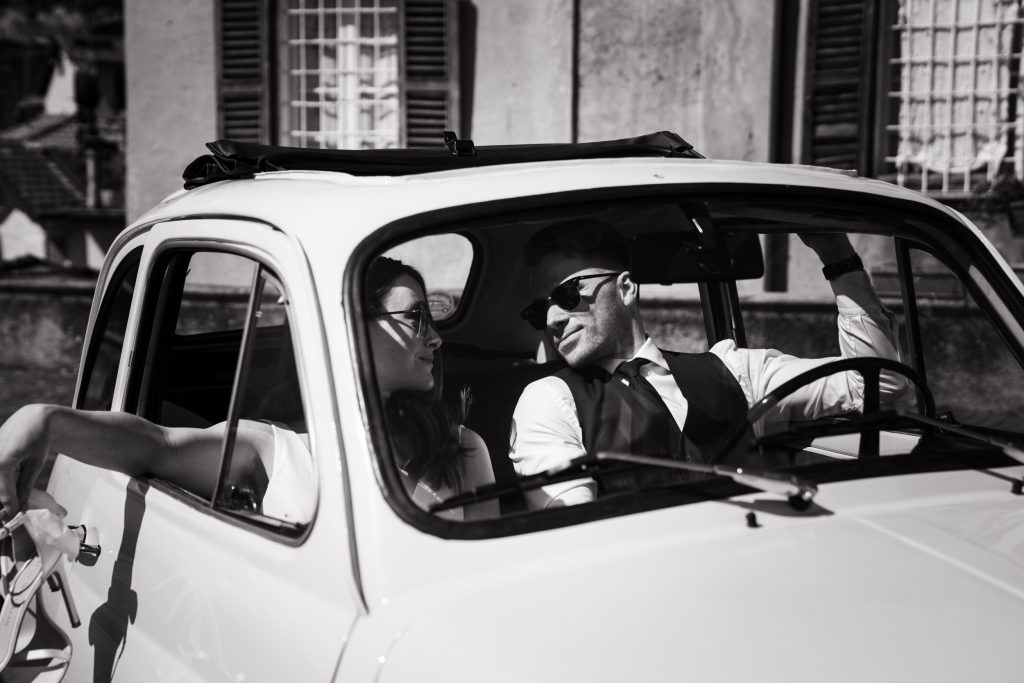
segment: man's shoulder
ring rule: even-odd
[[[563,378],[558,377],[556,373],[535,380],[526,385],[519,397],[514,413],[516,421],[527,422],[533,420],[549,418],[560,415],[565,416],[575,413],[575,401],[569,386]]]
[[[712,348],[706,351],[696,352],[687,352],[667,350],[659,347],[659,350],[667,363],[671,366],[679,364],[700,364],[715,363],[721,358],[723,354],[735,349],[735,341],[728,339],[715,344]]]
[[[568,392],[568,385],[566,379],[566,371],[571,371],[571,368],[565,367],[549,375],[536,379],[528,383],[523,390],[523,395],[529,394],[536,395],[557,395]]]

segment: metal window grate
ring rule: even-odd
[[[287,81],[286,134],[290,145],[317,148],[362,149],[397,147],[399,139],[399,24],[397,0],[289,0],[286,12],[287,48]]]
[[[893,27],[899,55],[891,61],[895,86],[888,94],[895,123],[886,127],[890,155],[885,157],[887,168],[893,170],[897,184],[949,198],[967,196],[980,185],[993,180],[1000,173],[1024,174],[1020,93],[1018,86],[1021,55],[1021,0],[899,0],[897,22]]]

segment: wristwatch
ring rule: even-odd
[[[838,277],[847,273],[859,270],[864,270],[864,265],[860,256],[855,253],[852,257],[836,262],[827,264],[822,268],[822,272],[825,279],[830,281]]]

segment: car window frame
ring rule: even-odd
[[[354,346],[360,358],[372,358],[362,303],[363,281],[369,261],[395,244],[434,232],[460,232],[460,228],[511,214],[577,204],[658,198],[750,197],[752,188],[757,196],[807,201],[811,199],[855,205],[869,197],[876,213],[882,217],[889,206],[905,217],[917,217],[934,225],[956,221],[939,208],[902,198],[879,195],[869,191],[756,183],[753,187],[740,183],[674,183],[670,184],[602,187],[471,203],[419,213],[383,225],[356,245],[343,273],[342,297],[354,338]],[[712,497],[702,498],[680,491],[658,490],[624,498],[596,500],[586,505],[550,508],[519,515],[461,522],[441,519],[417,507],[405,492],[388,445],[382,402],[370,364],[363,363],[357,385],[364,399],[370,452],[381,493],[387,503],[403,521],[419,530],[444,539],[477,540],[517,535],[581,524],[705,500],[726,499],[751,490],[733,482],[722,482]],[[705,316],[709,347],[721,338],[745,335],[735,282],[730,285],[702,289],[700,304],[725,306],[716,323],[709,325]],[[843,472],[830,466],[815,468],[822,472],[821,481],[843,481],[896,474],[902,464],[890,471],[878,468],[857,472]],[[874,234],[914,237],[918,232],[910,226],[897,227],[884,221]],[[962,462],[915,462],[916,472],[963,468]],[[987,277],[1005,305],[1008,284],[999,281],[1005,274],[993,267]],[[991,257],[980,240],[968,240],[973,261],[989,266],[984,260]],[[460,319],[473,306],[460,307]],[[1016,312],[1024,320],[1024,309]],[[473,233],[461,232],[471,239]]]
[[[990,277],[992,271],[984,272],[979,266],[987,264],[968,253],[964,254],[971,259],[966,265],[940,243],[928,243],[915,239],[896,237],[897,262],[899,269],[899,281],[904,310],[904,322],[908,343],[909,363],[927,382],[928,374],[918,312],[918,294],[914,285],[914,273],[911,254],[915,250],[934,258],[958,281],[969,301],[982,315],[1024,372],[1024,345],[1008,326],[1004,314],[1012,320],[1012,313]],[[971,424],[971,428],[986,434],[1022,436],[1024,432],[1009,432],[980,424]],[[989,292],[983,291],[976,278],[970,274],[970,267],[978,268],[980,276],[989,288]]]
[[[134,275],[128,308],[129,313],[124,322],[124,328],[121,332],[121,343],[117,354],[118,360],[114,368],[115,383],[119,372],[120,360],[123,356],[131,323],[130,310],[135,301],[138,289],[144,246],[140,244],[130,248],[114,267],[103,292],[103,297],[100,301],[95,319],[87,337],[89,341],[83,354],[82,365],[73,405],[77,409],[100,410],[111,410],[116,396],[116,387],[110,398],[110,402],[104,407],[88,405],[89,391],[95,379],[95,364],[109,332],[110,319],[115,303],[125,293],[124,286],[129,273],[134,269]]]
[[[144,404],[151,399],[146,391],[146,383],[153,381],[153,353],[158,331],[168,326],[172,333],[178,317],[189,259],[185,259],[172,276],[175,281],[172,295],[165,286],[172,260],[200,252],[210,252],[234,255],[255,263],[254,279],[265,273],[279,285],[290,302],[292,295],[286,281],[256,250],[243,245],[188,238],[174,238],[149,247],[148,259],[143,257],[146,268],[137,284],[145,285],[139,321],[136,327],[132,354],[135,359],[145,359],[129,368],[123,409],[151,420]],[[296,524],[261,515],[223,507],[216,498],[199,495],[159,478],[147,476],[146,480],[163,492],[192,507],[228,523],[280,543],[300,545],[311,531],[316,515],[306,524]],[[289,330],[300,387],[304,384],[294,325],[289,311]],[[228,406],[228,420],[235,403],[240,365],[251,360],[240,353],[233,374],[232,396]],[[225,459],[230,445],[226,437],[221,444],[221,472],[214,496],[221,491]],[[254,323],[250,285],[243,335]],[[173,306],[167,302],[168,297],[176,300]],[[314,468],[319,469],[314,457]]]

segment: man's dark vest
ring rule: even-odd
[[[697,463],[708,463],[731,430],[743,422],[748,406],[741,387],[720,358],[710,353],[691,354],[662,351],[672,375],[688,404],[686,419],[681,433],[665,404],[659,401],[657,411],[639,404],[633,392],[619,376],[611,376],[599,367],[565,368],[554,375],[567,383],[573,396],[582,430],[584,446],[589,454],[599,451],[622,451],[636,454],[674,458]],[[633,468],[628,471],[609,473],[596,477],[600,493],[610,493],[665,483],[694,480],[695,475],[682,471],[657,468]],[[741,443],[741,449],[746,450],[750,443],[749,435]]]

